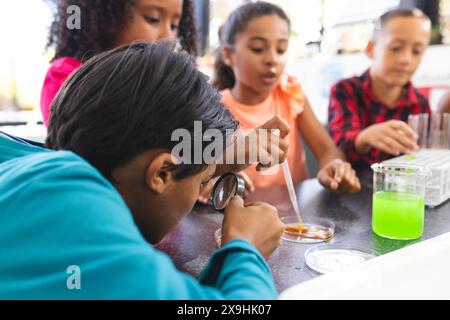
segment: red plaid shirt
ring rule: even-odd
[[[371,88],[371,80],[368,70],[360,76],[342,80],[332,87],[331,91],[328,118],[328,129],[334,141],[344,152],[349,162],[357,169],[368,169],[372,163],[380,162],[392,157],[392,156],[378,149],[372,148],[367,154],[363,155],[356,152],[354,143],[357,136],[362,130],[371,125],[381,123],[392,119],[401,120],[407,122],[409,114],[427,113],[431,113],[427,99],[414,88],[411,83],[406,84],[404,94],[398,102],[395,108],[390,108],[376,98]]]

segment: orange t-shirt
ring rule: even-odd
[[[305,163],[305,157],[298,128],[298,117],[303,111],[304,98],[300,86],[293,78],[285,77],[267,99],[261,103],[256,105],[245,105],[236,100],[229,89],[222,91],[223,98],[222,102],[230,111],[236,120],[240,121],[240,128],[245,131],[256,128],[260,126],[278,114],[290,124],[289,141],[289,146],[287,158],[289,163],[291,173],[294,183],[298,183],[308,178]],[[278,186],[284,186],[285,182],[282,169],[280,165],[275,166],[262,172],[256,171],[256,164],[251,166],[244,171],[253,181],[255,188],[264,188]]]

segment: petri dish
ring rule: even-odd
[[[344,270],[360,264],[377,256],[378,254],[373,250],[361,247],[335,244],[326,244],[322,245],[318,245],[308,249],[304,254],[306,265],[313,270],[321,274],[324,274],[340,270]]]
[[[310,218],[305,221],[303,226],[309,229],[310,231],[302,234],[298,232],[289,232],[287,229],[283,234],[282,239],[289,242],[302,243],[308,244],[311,243],[318,243],[322,242],[329,241],[333,238],[335,230],[335,224],[331,221],[327,219],[317,218]],[[298,226],[298,220],[296,216],[287,216],[285,217],[281,217],[280,219],[286,227]]]

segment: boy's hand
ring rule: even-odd
[[[202,204],[207,205],[210,203],[210,199],[212,190],[217,179],[212,179],[214,180],[209,181],[207,185],[203,186],[200,191],[198,202]],[[252,181],[248,176],[248,175],[243,172],[241,172],[237,175],[241,176],[244,180],[245,184],[245,191],[244,198],[245,198],[251,193],[255,191],[255,189],[254,185]]]
[[[361,185],[356,173],[348,162],[345,162],[340,159],[335,159],[322,168],[319,172],[317,176],[320,183],[325,187],[338,192],[357,192],[361,190]]]
[[[369,152],[371,148],[375,148],[392,155],[397,156],[401,154],[407,154],[419,148],[417,144],[418,135],[404,122],[399,120],[391,120],[386,122],[370,126],[360,132],[355,141],[356,150],[360,153],[364,154]]]
[[[247,240],[254,245],[263,256],[267,259],[278,246],[280,242],[284,227],[278,216],[278,213],[276,208],[268,204],[260,202],[254,202],[245,206],[242,198],[238,197],[234,197],[230,202],[226,208],[222,228],[222,246],[233,239],[242,238]]]

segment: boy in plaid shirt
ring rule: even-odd
[[[360,76],[342,80],[332,87],[331,91],[328,118],[328,129],[336,144],[345,152],[347,159],[357,169],[368,169],[372,163],[379,162],[398,155],[412,152],[418,148],[416,134],[406,123],[410,114],[425,113],[430,113],[430,109],[427,99],[413,87],[410,80],[419,65],[430,40],[431,30],[431,23],[428,17],[421,11],[415,8],[398,8],[383,14],[380,18],[376,26],[373,38],[368,44],[366,53],[373,62],[370,68]]]

